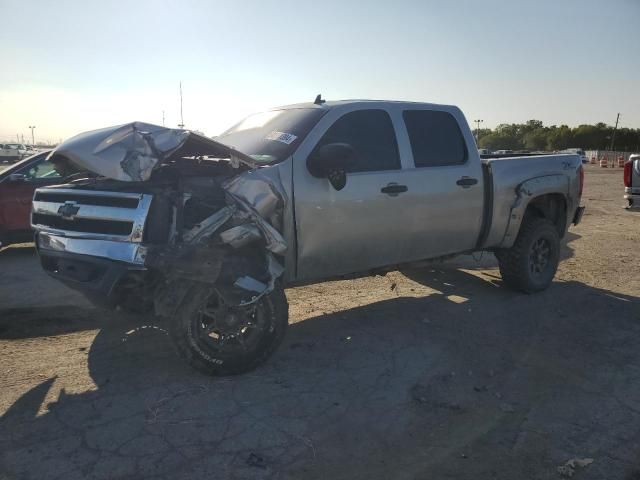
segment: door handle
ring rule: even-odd
[[[393,183],[391,183],[386,186],[381,188],[381,192],[390,196],[396,196],[401,193],[407,192],[409,188],[405,185],[401,185]]]
[[[469,187],[478,183],[478,180],[475,178],[467,177],[463,177],[458,180],[457,180],[456,184],[464,188],[469,188]]]

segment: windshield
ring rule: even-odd
[[[252,157],[255,161],[261,164],[278,163],[290,156],[320,119],[325,114],[326,110],[317,108],[297,108],[263,112],[251,115],[214,139]]]

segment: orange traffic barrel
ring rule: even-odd
[[[608,161],[607,157],[601,157],[600,162],[600,167],[603,168],[607,168],[608,166]]]
[[[620,168],[624,168],[625,161],[624,156],[619,156],[618,159],[618,167]]]

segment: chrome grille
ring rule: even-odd
[[[58,188],[44,188],[35,190],[31,221],[33,229],[69,237],[124,241],[137,243],[142,241],[145,221],[151,204],[152,195],[136,193],[81,190]]]

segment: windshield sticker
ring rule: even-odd
[[[290,133],[281,132],[273,131],[267,135],[264,139],[276,141],[289,145],[294,142],[297,138],[297,136]]]

